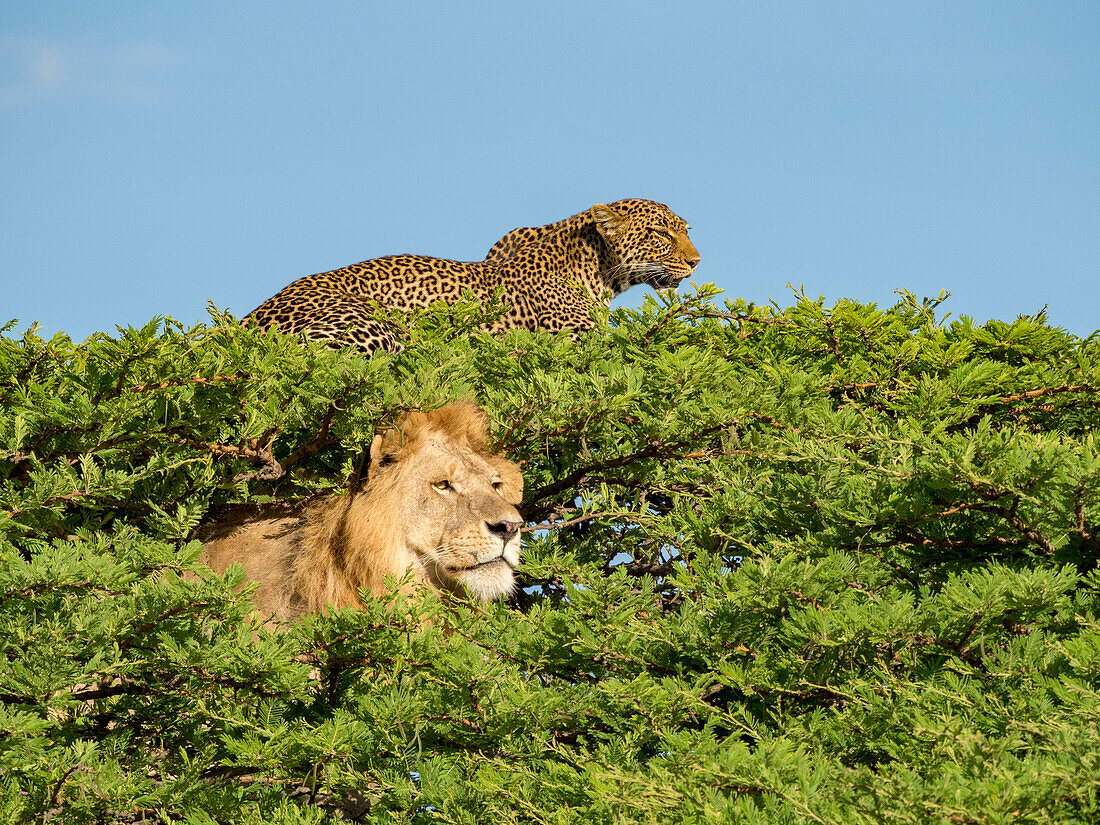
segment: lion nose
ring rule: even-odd
[[[487,528],[491,534],[497,535],[506,543],[514,539],[519,533],[522,522],[508,520],[505,520],[494,523],[486,523]]]

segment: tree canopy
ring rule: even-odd
[[[1093,823],[1100,819],[1100,334],[1082,340],[1036,316],[978,324],[904,292],[890,309],[844,300],[831,307],[798,292],[791,307],[749,305],[705,289],[610,312],[592,332],[575,337],[518,331],[495,337],[473,332],[494,306],[433,307],[408,322],[409,348],[369,359],[241,326],[220,312],[193,328],[165,319],[79,342],[5,328],[0,351],[0,820],[16,822],[121,823],[398,822]],[[240,503],[301,499],[353,485],[374,432],[404,410],[461,399],[476,398],[489,412],[497,445],[522,466],[526,484],[522,588],[509,602],[485,607],[436,599],[368,599],[366,609],[337,611],[272,635],[251,618],[239,570],[220,577],[200,567],[194,533],[204,518]]]

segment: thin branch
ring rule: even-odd
[[[259,460],[263,466],[257,471],[237,475],[233,481],[249,481],[254,479],[275,480],[286,474],[283,466],[275,459],[269,447],[259,448],[254,440],[247,446],[224,445],[205,442],[182,436],[166,436],[169,441],[209,452],[216,457],[232,457]]]
[[[569,520],[557,522],[546,522],[522,527],[520,532],[533,532],[539,530],[561,529],[575,525],[586,521],[616,514],[608,511],[599,512],[583,515]]]
[[[836,334],[834,323],[830,316],[824,314],[823,321],[831,337],[832,350],[839,364],[845,364],[845,360],[840,351],[839,344],[839,340]]]
[[[67,770],[63,774],[58,780],[51,793],[47,808],[52,809],[59,806],[61,790],[66,780],[74,773],[83,767],[82,762],[72,766]]]
[[[869,389],[878,386],[882,382],[862,382],[843,385],[825,387],[824,391],[829,393],[838,392],[844,393],[858,389]]]
[[[729,423],[725,422],[702,429],[692,436],[670,444],[666,444],[660,441],[650,441],[643,447],[630,454],[613,458],[578,468],[561,479],[546,485],[534,492],[529,501],[533,503],[556,495],[569,489],[588,476],[632,464],[637,461],[651,458],[678,459],[705,456],[706,452],[679,453],[679,451],[697,444],[702,439],[724,429]]]
[[[211,383],[236,380],[251,377],[248,373],[234,373],[233,374],[206,376],[192,376],[187,378],[164,381],[159,383],[139,385],[129,388],[129,392],[141,393],[191,384],[207,385]]]
[[[7,513],[7,518],[12,519],[34,509],[40,509],[51,504],[59,501],[70,502],[85,496],[91,495],[91,493],[74,489],[71,493],[60,495],[52,496],[44,500],[38,507],[30,508],[18,508]]]
[[[281,463],[281,468],[284,473],[301,460],[334,444],[339,443],[339,439],[329,435],[331,423],[337,408],[336,400],[334,400],[322,418],[320,430],[311,437],[309,441],[302,445],[288,456]]]
[[[1094,390],[1089,384],[1081,384],[1079,385],[1063,385],[1056,387],[1045,387],[1016,394],[1003,397],[998,403],[1005,404],[1050,395],[1069,392],[1086,392]]]
[[[1083,499],[1083,495],[1085,491],[1084,487],[1080,486],[1075,491],[1075,502],[1076,530],[1089,545],[1100,551],[1100,544],[1095,537],[1086,530],[1085,523],[1085,511]]]

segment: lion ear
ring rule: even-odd
[[[381,433],[374,437],[370,447],[368,473],[367,472],[368,481],[373,478],[378,469],[396,461],[399,447]]]
[[[501,485],[500,493],[505,500],[514,505],[518,505],[522,502],[523,492],[523,478],[516,464],[499,456],[493,456],[489,458],[490,465],[499,473]]]
[[[614,238],[624,230],[627,222],[626,216],[609,206],[602,204],[596,204],[590,208],[589,212],[596,224],[598,230],[604,238],[610,240]]]

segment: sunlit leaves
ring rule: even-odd
[[[1076,339],[1037,316],[984,324],[942,315],[942,299],[905,295],[889,310],[845,300],[830,307],[799,292],[789,309],[722,300],[706,287],[686,297],[660,296],[636,310],[614,310],[588,335],[477,334],[494,307],[437,305],[408,320],[409,348],[368,359],[244,327],[215,311],[211,324],[187,328],[163,319],[77,344],[62,336],[0,337],[0,818],[5,821],[238,822],[406,821],[415,822],[1095,822],[1100,744],[1100,449],[1100,341]],[[526,484],[523,589],[506,605],[381,598],[271,634],[253,617],[239,568],[219,578],[200,566],[194,528],[213,512],[245,502],[304,498],[354,481],[374,432],[403,410],[466,397],[486,406],[498,445],[522,465]]]

